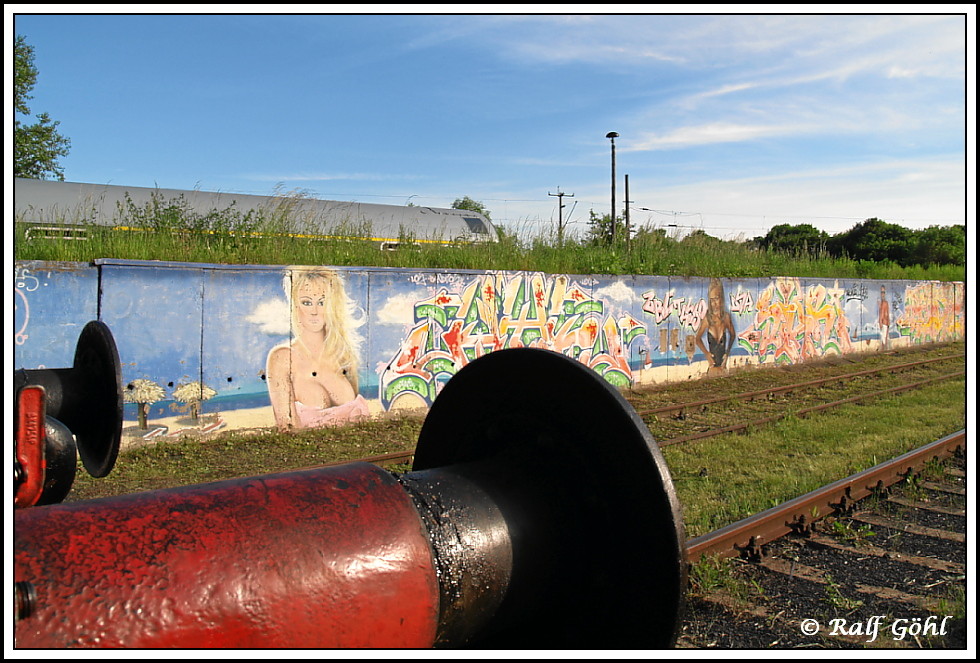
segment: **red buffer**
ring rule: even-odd
[[[676,637],[686,581],[685,539],[680,509],[664,459],[650,432],[618,391],[582,363],[548,350],[499,350],[465,365],[442,389],[421,429],[412,472],[399,476],[362,462],[75,503],[38,506],[15,511],[15,643],[18,648],[324,648],[465,647],[487,649],[642,649],[671,647]]]
[[[15,508],[22,508],[61,502],[69,492],[75,477],[79,456],[87,472],[94,477],[106,477],[114,465],[120,446],[123,402],[120,363],[114,339],[107,326],[99,321],[89,321],[82,330],[77,343],[72,368],[15,370],[13,384],[16,410],[14,450]]]
[[[34,590],[32,615],[16,622],[16,644],[24,648],[96,647],[101,648],[429,647],[436,636],[439,590],[428,540],[412,501],[391,474],[371,464],[359,463],[336,468],[309,470],[18,511],[14,576],[29,580]]]

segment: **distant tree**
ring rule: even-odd
[[[824,250],[827,242],[830,238],[828,234],[810,224],[800,224],[796,225],[784,224],[779,224],[770,229],[766,236],[758,239],[758,245],[762,248],[781,251],[795,255],[809,255],[813,256]]]
[[[160,401],[165,397],[165,390],[157,383],[147,379],[136,379],[129,383],[123,391],[124,401],[137,404],[139,429],[143,430],[147,429],[147,411],[150,404]]]
[[[676,241],[668,236],[665,228],[644,226],[636,230],[633,239],[634,245],[642,245],[647,244],[652,245],[665,244]]]
[[[681,243],[695,244],[707,242],[716,243],[725,243],[721,239],[708,234],[707,232],[700,228],[693,230],[687,235],[681,239]]]
[[[925,266],[929,265],[954,264],[963,265],[966,261],[966,225],[954,225],[952,226],[932,226],[914,233],[913,259],[915,263]]]
[[[54,175],[58,180],[64,180],[63,170],[57,158],[67,156],[71,142],[56,131],[59,122],[51,120],[47,113],[40,113],[36,115],[37,122],[33,124],[24,124],[15,116],[20,115],[30,116],[31,112],[27,102],[36,83],[38,71],[34,64],[34,50],[26,41],[25,37],[18,35],[15,40],[14,77],[14,108],[15,112],[14,143],[14,176],[35,179],[45,179],[48,174]]]
[[[589,227],[585,239],[584,237],[585,244],[592,246],[607,246],[617,244],[625,239],[625,224],[622,216],[617,216],[615,226],[612,227],[609,214],[598,215],[594,210],[590,210]]]
[[[709,234],[704,230],[699,228],[693,230],[678,241],[678,245],[690,249],[708,252],[715,254],[720,250],[724,250],[725,245],[733,245],[736,243],[727,241]]]
[[[451,207],[454,209],[468,210],[481,213],[489,220],[491,220],[490,211],[486,208],[482,202],[478,202],[467,196],[462,197],[464,198],[458,198],[453,202]]]
[[[914,244],[913,230],[875,218],[869,218],[843,233],[835,235],[827,241],[828,249],[833,255],[846,257],[856,260],[867,260],[877,262],[890,261],[905,267],[915,262],[912,256]]]
[[[199,419],[202,402],[207,400],[215,396],[217,392],[213,389],[204,385],[197,381],[180,385],[174,389],[173,394],[174,399],[186,404],[192,419],[196,421]]]

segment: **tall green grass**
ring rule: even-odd
[[[830,482],[866,469],[964,428],[966,424],[965,381],[954,379],[924,388],[883,397],[861,405],[848,405],[812,418],[789,418],[769,426],[753,429],[750,434],[731,434],[702,442],[679,444],[664,448],[664,455],[684,510],[684,517],[689,536],[699,536],[806,493]],[[733,463],[732,458],[754,459],[758,462]]]
[[[130,201],[118,208],[115,228],[84,224],[86,240],[27,238],[27,223],[14,223],[14,254],[16,260],[87,262],[100,258],[236,264],[314,264],[338,266],[534,271],[556,274],[622,274],[704,277],[767,277],[778,276],[965,281],[965,265],[910,267],[824,256],[793,255],[773,250],[759,250],[737,241],[725,241],[703,234],[679,239],[660,232],[643,232],[630,242],[601,245],[584,239],[559,241],[555,234],[501,230],[497,242],[439,244],[404,232],[398,250],[381,251],[378,243],[357,238],[370,234],[370,224],[354,223],[333,229],[328,239],[306,219],[294,212],[295,200],[285,196],[277,205],[265,211],[243,213],[233,208],[202,214],[193,212],[181,198],[169,201],[156,199],[139,207]]]

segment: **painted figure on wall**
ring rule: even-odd
[[[292,319],[292,339],[276,346],[269,352],[267,360],[267,380],[276,426],[281,430],[342,424],[368,416],[367,402],[358,392],[358,344],[350,310],[352,306],[340,275],[331,269],[314,267],[295,267],[287,270],[282,283],[289,302]]]
[[[736,337],[735,329],[731,314],[726,305],[724,289],[720,279],[711,277],[708,288],[708,306],[706,314],[702,320],[695,334],[695,343],[709,361],[709,373],[723,371],[726,367],[731,348]]]
[[[886,292],[886,287],[882,285],[880,291],[880,295],[878,315],[878,325],[880,330],[882,343],[884,347],[888,346],[890,319],[890,308]]]

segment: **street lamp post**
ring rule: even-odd
[[[615,192],[616,184],[615,161],[615,143],[614,139],[620,135],[614,131],[606,134],[606,137],[610,139],[611,143],[611,204],[610,227],[610,243],[614,242],[616,221],[615,218]]]

